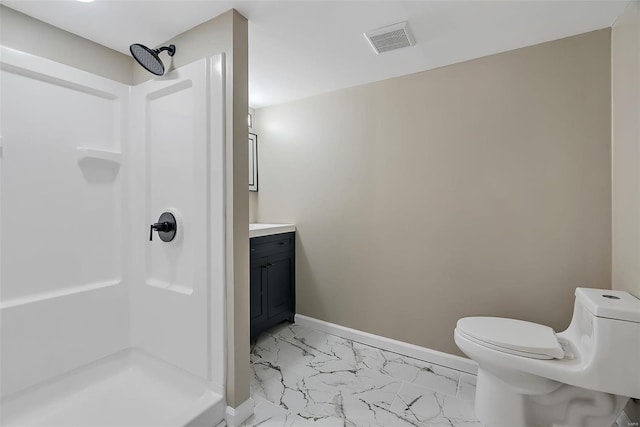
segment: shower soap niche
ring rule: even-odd
[[[116,168],[120,166],[122,154],[121,153],[97,149],[82,147],[76,147],[78,164],[83,165],[83,164]]]

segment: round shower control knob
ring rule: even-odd
[[[153,235],[153,230],[157,231],[159,236],[162,241],[166,242],[170,242],[175,238],[177,231],[177,222],[175,216],[170,212],[163,212],[159,218],[158,222],[150,225],[150,236],[149,240],[152,241]]]

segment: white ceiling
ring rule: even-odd
[[[94,2],[3,0],[3,4],[46,22],[121,52],[128,54],[128,46],[135,42],[156,46],[168,39],[234,7],[249,19],[250,105],[257,108],[343,88],[413,73],[513,49],[611,26],[629,1],[612,0],[590,1],[523,1],[519,0],[501,1],[309,1],[240,1],[188,0],[158,1],[98,0]],[[417,40],[416,46],[378,55],[373,53],[362,33],[371,29],[407,20]]]

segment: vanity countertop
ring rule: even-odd
[[[295,232],[296,228],[295,224],[271,224],[257,223],[249,224],[249,237],[251,238],[290,232]]]

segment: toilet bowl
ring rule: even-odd
[[[566,331],[557,334],[549,327],[519,320],[490,317],[467,317],[458,321],[454,334],[456,344],[465,354],[478,363],[475,409],[478,419],[488,427],[608,427],[612,425],[630,397],[640,399],[640,300],[623,291],[577,288],[572,320]]]

